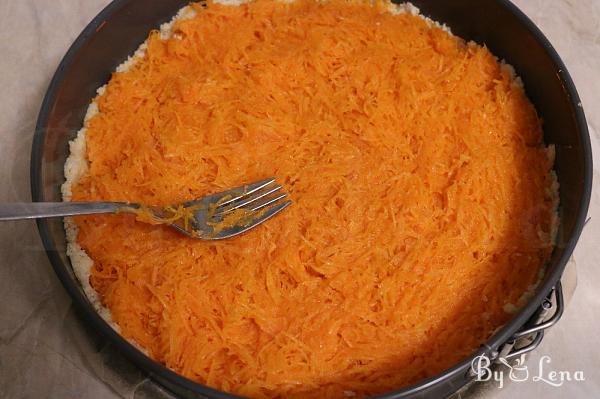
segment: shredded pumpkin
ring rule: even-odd
[[[78,242],[94,262],[90,280],[124,336],[140,345],[153,358],[192,380],[226,391],[258,398],[320,398],[361,397],[400,388],[446,369],[470,354],[511,317],[503,308],[514,303],[536,282],[552,248],[552,160],[543,144],[541,121],[512,74],[485,47],[469,44],[413,14],[391,15],[383,3],[299,0],[290,3],[260,0],[237,6],[192,4],[198,16],[175,24],[173,37],[164,41],[156,31],[149,34],[146,56],[126,72],[114,73],[103,94],[95,100],[100,112],[88,122],[86,135],[88,170],[73,188],[73,201],[127,201],[159,206],[178,203],[269,177],[276,177],[293,200],[293,205],[266,223],[235,239],[213,242],[190,239],[165,226],[150,226],[126,214],[77,217]]]

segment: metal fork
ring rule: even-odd
[[[153,224],[166,224],[187,235],[195,238],[212,240],[228,238],[245,232],[270,218],[291,204],[290,200],[282,200],[288,195],[280,191],[282,186],[274,185],[276,179],[270,178],[191,201],[166,207],[151,207],[136,203],[116,202],[49,202],[0,204],[0,221],[109,213],[133,213],[138,215],[138,220],[146,221]]]

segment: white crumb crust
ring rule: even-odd
[[[67,254],[70,259],[75,274],[88,298],[103,319],[109,323],[115,331],[120,331],[118,325],[113,321],[109,310],[102,305],[99,295],[90,284],[89,280],[93,261],[77,242],[78,229],[72,218],[68,217],[64,219],[67,242]],[[88,171],[88,161],[86,157],[86,131],[90,120],[99,113],[97,101],[105,92],[106,84],[97,90],[97,95],[88,107],[84,120],[83,126],[78,132],[75,138],[69,142],[69,155],[64,166],[65,181],[61,188],[63,201],[70,201],[72,197],[72,187]],[[429,26],[439,28],[452,34],[449,28],[420,14],[420,10],[410,2],[399,4],[389,4],[389,12],[395,15],[408,14],[419,16],[425,20]],[[172,30],[176,21],[195,18],[196,12],[192,7],[186,6],[179,11],[171,21],[160,26],[160,39],[165,40],[178,37]],[[127,72],[137,61],[145,57],[148,43],[144,41],[135,52],[116,68],[117,73]],[[505,304],[504,310],[512,314],[532,296],[543,277],[543,269],[537,282],[529,287],[527,291],[519,300],[517,305],[511,304]],[[514,84],[521,88],[523,84],[512,66],[501,59],[501,67],[510,73]],[[555,175],[552,171],[552,185],[549,189],[556,209],[558,205],[558,183]],[[215,3],[232,6],[237,6],[249,1],[247,0],[214,0]],[[556,211],[552,223],[551,237],[553,244],[557,233],[558,223],[558,217]],[[554,160],[554,149],[551,145],[548,149],[548,157]],[[477,45],[473,41],[467,45]],[[279,0],[287,2],[294,0]]]

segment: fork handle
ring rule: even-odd
[[[138,205],[124,202],[32,202],[30,203],[0,203],[0,221],[43,218],[82,215],[90,214],[111,213],[119,211],[127,211],[126,207],[138,208]]]

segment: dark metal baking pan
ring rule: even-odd
[[[558,286],[561,275],[580,235],[587,212],[592,186],[592,159],[589,136],[583,110],[574,85],[563,63],[549,42],[530,20],[507,0],[455,0],[451,1],[413,0],[414,4],[428,17],[446,24],[459,36],[487,45],[493,53],[513,65],[524,81],[527,94],[543,119],[546,144],[556,145],[556,170],[560,186],[560,223],[558,241],[549,263],[544,281],[535,295],[512,320],[485,343],[481,349],[450,369],[416,384],[381,396],[388,398],[441,398],[454,393],[473,377],[469,372],[471,361],[475,356],[484,353],[492,357],[524,329],[537,329],[535,339],[538,343],[547,324],[540,326],[533,325],[542,305],[547,306],[546,297]],[[74,138],[82,123],[85,112],[97,89],[108,81],[112,72],[144,41],[149,31],[170,19],[188,1],[182,0],[115,0],[94,18],[75,41],[61,62],[49,86],[41,108],[33,142],[31,162],[31,188],[33,201],[61,201],[60,187],[64,180],[63,168],[68,152],[68,141]],[[111,341],[123,354],[167,388],[182,397],[231,398],[235,396],[196,383],[181,376],[149,358],[116,333],[96,312],[87,299],[73,273],[66,251],[65,233],[61,220],[38,220],[38,227],[44,245],[55,272],[70,295],[82,318]]]

